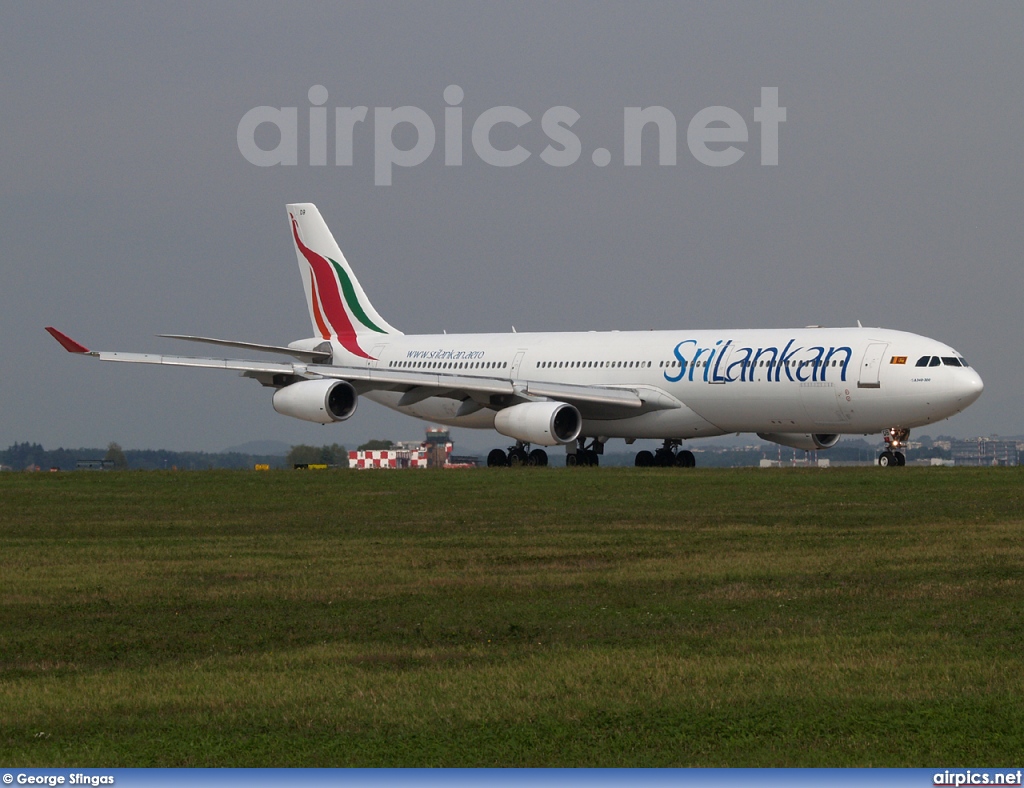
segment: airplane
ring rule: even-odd
[[[51,326],[46,329],[69,353],[108,361],[233,370],[273,390],[273,408],[281,414],[324,425],[352,418],[360,396],[422,420],[452,426],[494,430],[516,442],[507,449],[493,449],[487,459],[488,466],[548,465],[547,447],[564,445],[566,465],[597,465],[610,438],[661,440],[656,452],[641,450],[635,456],[636,466],[694,467],[696,458],[683,441],[735,433],[755,433],[762,439],[802,450],[829,449],[844,435],[882,432],[886,447],[877,460],[880,466],[903,466],[909,430],[948,418],[972,404],[983,393],[983,380],[958,351],[936,340],[903,331],[865,327],[716,330],[669,330],[405,335],[385,320],[373,306],[314,203],[287,204],[288,220],[314,336],[281,346],[176,334],[161,337],[289,357],[276,361],[92,351]]]

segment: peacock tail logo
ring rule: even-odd
[[[311,274],[311,299],[314,321],[323,339],[336,337],[346,350],[359,357],[374,360],[359,345],[356,331],[350,318],[349,312],[368,330],[383,334],[388,333],[373,322],[360,302],[350,277],[340,263],[317,253],[306,246],[299,237],[297,220],[291,215],[293,236],[297,247],[310,266]]]

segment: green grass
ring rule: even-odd
[[[466,472],[154,472],[0,475],[0,761],[3,765],[206,766],[810,766],[1004,763],[1018,761],[1024,730],[1024,473],[1019,469],[868,469],[816,470],[507,469]]]

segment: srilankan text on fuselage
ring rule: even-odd
[[[667,370],[663,373],[667,382],[678,382],[684,379],[693,382],[696,376],[710,383],[751,382],[758,380],[770,382],[846,382],[853,351],[850,346],[827,346],[823,345],[797,346],[795,338],[790,338],[781,349],[776,346],[754,347],[737,345],[732,339],[719,339],[711,346],[702,346],[697,339],[686,339],[676,344],[672,352],[678,364],[674,372]]]

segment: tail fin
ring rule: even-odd
[[[371,304],[314,203],[287,204],[291,232],[306,296],[314,332],[325,339],[336,338],[348,350],[359,357],[370,358],[361,348],[359,340],[378,335],[402,334],[385,321]]]

